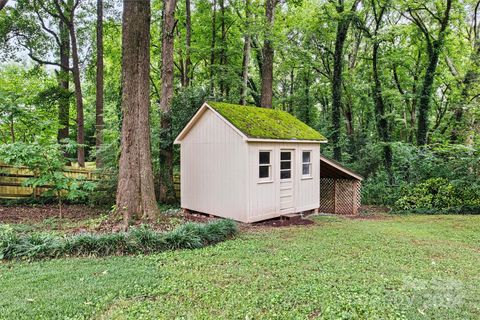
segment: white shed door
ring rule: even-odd
[[[280,166],[279,164],[280,171],[280,184],[279,182],[280,190],[279,194],[280,196],[280,209],[281,213],[290,213],[294,211],[294,154],[293,150],[280,150]]]

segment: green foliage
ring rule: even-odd
[[[254,138],[279,139],[290,140],[309,140],[324,141],[325,139],[319,132],[313,129],[290,114],[284,111],[279,110],[237,105],[219,102],[208,102],[208,104],[247,136]]]
[[[72,236],[61,236],[45,233],[35,233],[19,234],[11,227],[7,225],[0,226],[0,259],[8,260],[17,259],[36,259],[55,258],[63,256],[96,256],[119,255],[149,253],[180,249],[196,249],[224,241],[237,233],[237,224],[231,220],[218,220],[207,224],[187,223],[169,232],[157,232],[144,225],[138,228],[134,228],[127,232],[96,234],[85,233]]]
[[[62,154],[61,146],[57,144],[46,144],[17,142],[17,143],[6,144],[0,145],[0,161],[13,166],[25,166],[33,172],[34,177],[25,180],[23,185],[31,187],[49,187],[42,195],[58,198],[60,206],[64,198],[69,200],[76,201],[84,200],[95,188],[95,183],[81,178],[72,178],[67,176],[64,171],[64,165],[66,161]],[[68,144],[63,146],[71,149],[71,145]]]
[[[480,193],[471,187],[455,185],[451,183],[446,179],[442,178],[433,178],[415,185],[406,187],[402,190],[401,197],[395,203],[394,208],[397,210],[404,210],[406,211],[414,209],[426,210],[435,209],[445,212],[452,208],[465,207],[477,207],[480,214]]]
[[[440,144],[433,144],[424,148],[418,148],[404,143],[393,143],[392,147],[394,158],[393,168],[395,180],[395,185],[390,185],[385,171],[382,166],[381,153],[381,145],[377,144],[371,146],[365,150],[366,160],[361,165],[354,168],[367,177],[363,184],[362,194],[364,203],[369,204],[394,205],[398,199],[404,198],[396,205],[397,209],[429,208],[444,209],[457,206],[470,205],[476,206],[477,202],[471,203],[469,199],[475,200],[480,198],[480,153],[478,149],[466,147],[462,145]],[[408,206],[410,200],[419,202]],[[442,198],[434,199],[433,194],[437,194]],[[438,184],[438,190],[432,189]]]

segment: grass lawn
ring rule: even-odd
[[[314,225],[249,231],[243,233],[234,240],[198,250],[170,252],[148,256],[61,259],[28,263],[24,262],[0,263],[0,318],[25,319],[39,318],[156,319],[184,318],[188,319],[221,318],[256,319],[260,318],[299,319],[311,318],[418,319],[480,319],[480,216],[424,216],[412,215],[373,220],[346,219],[338,217],[316,217]]]

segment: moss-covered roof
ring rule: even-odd
[[[249,106],[245,106],[219,102],[206,102],[215,110],[228,121],[247,136],[253,138],[287,140],[303,140],[326,141],[325,137],[315,130],[285,111]]]

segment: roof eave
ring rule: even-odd
[[[320,155],[320,160],[326,163],[352,177],[360,181],[364,181],[364,177],[356,173],[350,169],[344,166],[332,159],[330,159],[322,155]]]

